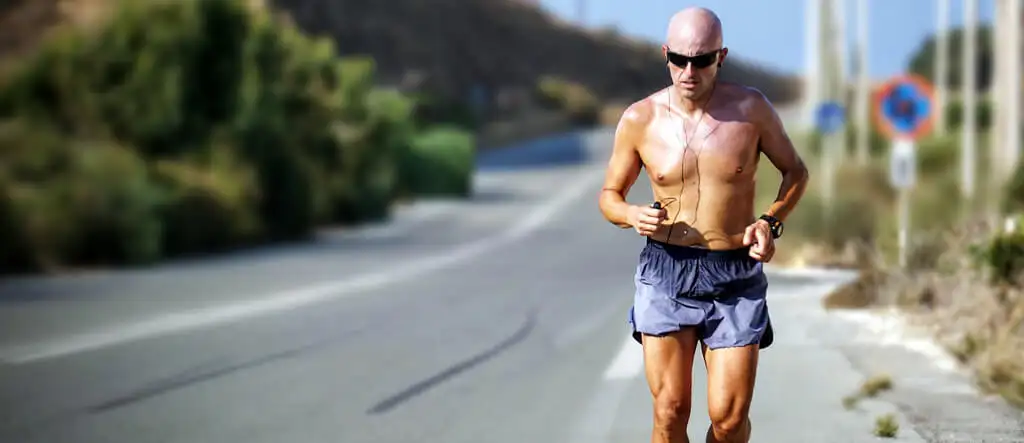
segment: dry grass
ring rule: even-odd
[[[976,374],[979,386],[988,392],[1000,394],[1010,402],[1024,408],[1024,288],[1024,284],[1017,286],[992,284],[988,274],[977,267],[970,253],[971,246],[992,235],[994,227],[983,214],[1002,195],[988,182],[979,183],[979,199],[966,203],[958,198],[958,157],[955,133],[950,139],[933,141],[922,154],[917,186],[911,194],[911,233],[907,267],[901,270],[897,266],[895,197],[887,182],[885,158],[877,158],[867,169],[844,164],[837,175],[836,223],[826,223],[815,182],[787,225],[787,244],[779,250],[789,250],[797,257],[787,257],[789,263],[823,266],[840,266],[860,270],[860,278],[833,291],[822,301],[827,309],[857,309],[873,307],[897,307],[914,323],[934,331],[936,340]],[[816,177],[817,155],[804,144],[801,151]],[[855,407],[861,393],[843,399],[844,407]],[[778,179],[768,176],[764,185],[777,187]],[[761,189],[758,194],[771,193],[773,189]]]
[[[842,402],[845,409],[854,409],[860,401],[864,399],[877,397],[882,392],[893,389],[893,383],[891,377],[885,374],[879,374],[865,380],[860,387],[857,392],[851,394],[844,397]]]
[[[893,386],[892,380],[889,375],[879,374],[868,379],[863,383],[860,389],[860,393],[863,397],[870,398],[876,397],[880,392],[891,390]]]
[[[932,329],[936,340],[964,365],[973,370],[980,388],[987,392],[1000,395],[1012,404],[1024,408],[1024,289],[1018,286],[991,284],[987,275],[967,258],[967,245],[977,242],[983,231],[972,231],[945,238],[946,253],[932,260],[936,263],[932,269],[903,272],[878,269],[864,273],[864,278],[843,287],[826,297],[825,304],[831,308],[860,308],[872,306],[896,306],[901,308],[912,322]]]
[[[886,414],[876,418],[873,433],[875,436],[885,438],[894,438],[897,436],[899,429],[899,424],[895,414]]]

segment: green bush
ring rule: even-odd
[[[975,263],[988,272],[993,283],[1000,284],[1019,284],[1024,276],[1024,225],[1024,217],[1018,217],[1016,221],[1017,228],[1008,232],[1002,231],[997,232],[984,242],[974,246],[971,250]]]
[[[19,239],[12,244],[25,256],[5,258],[5,262],[19,269],[43,269],[85,264],[148,263],[160,257],[162,224],[160,215],[163,193],[152,183],[144,161],[133,150],[105,142],[71,142],[67,157],[47,166],[55,168],[46,176],[30,177],[31,173],[6,172],[4,204],[7,215],[5,222]]]
[[[1012,176],[1006,184],[1002,206],[1003,212],[1007,214],[1017,214],[1024,213],[1024,161],[1020,161],[1017,165]]]
[[[207,253],[256,243],[307,238],[319,224],[363,221],[386,217],[395,198],[442,192],[466,195],[472,170],[472,138],[461,131],[420,125],[417,104],[411,97],[375,86],[373,60],[357,57],[339,58],[331,40],[310,38],[246,0],[155,0],[143,2],[123,1],[102,26],[87,31],[63,27],[1,81],[0,94],[0,240],[5,245],[0,261],[5,271],[39,269],[86,264],[147,263],[162,256]]]
[[[188,255],[221,251],[255,242],[264,234],[257,208],[259,202],[258,187],[253,167],[242,163],[230,149],[218,149],[214,158],[206,166],[197,162],[175,161],[162,161],[156,164],[156,172],[159,183],[169,193],[162,214],[165,224],[163,239],[167,256]]]
[[[960,134],[955,132],[940,136],[927,137],[917,142],[916,147],[918,162],[918,173],[926,176],[941,175],[949,175],[949,170],[955,170],[959,167],[960,157]]]
[[[458,129],[441,127],[427,131],[416,138],[409,153],[402,163],[403,175],[409,179],[408,186],[419,195],[429,195],[468,196],[472,191],[471,173],[475,156],[474,139],[472,135]]]
[[[980,96],[976,103],[976,119],[977,130],[982,131],[990,129],[992,125],[993,113],[991,100]],[[963,112],[964,108],[962,99],[956,98],[948,101],[946,111],[946,121],[950,129],[955,130],[961,129],[963,125]]]

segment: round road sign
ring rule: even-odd
[[[845,122],[845,111],[842,105],[837,102],[830,101],[820,104],[817,108],[815,114],[815,123],[817,127],[822,133],[831,134],[842,129]]]
[[[915,75],[902,75],[889,80],[879,89],[874,98],[874,114],[876,124],[881,133],[892,139],[906,139],[915,140],[925,135],[932,129],[932,115],[935,110],[933,91],[932,86],[924,79]]]

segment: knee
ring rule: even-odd
[[[709,411],[712,430],[717,438],[721,440],[744,434],[745,430],[749,423],[746,408],[729,408],[723,407],[713,408]]]
[[[657,429],[668,432],[686,428],[690,414],[691,400],[688,396],[668,392],[661,393],[655,398],[654,411],[654,424]]]

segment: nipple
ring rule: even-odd
[[[743,168],[741,167],[737,167],[736,169],[736,173],[738,174],[743,172]]]
[[[659,173],[657,176],[657,180],[659,180],[659,181],[664,179],[664,174]]]

